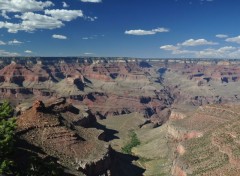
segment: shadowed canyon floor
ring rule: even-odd
[[[233,60],[162,59],[97,58],[2,58],[0,74],[0,95],[2,100],[7,98],[15,108],[18,126],[16,133],[19,139],[18,148],[24,153],[37,155],[41,158],[53,157],[65,170],[66,174],[95,176],[99,175],[128,176],[155,176],[172,175],[176,176],[197,175],[237,175],[240,171],[239,119],[240,115],[240,62]],[[124,151],[124,147],[131,145],[132,139],[132,134],[136,134],[137,145],[133,145],[129,152]]]

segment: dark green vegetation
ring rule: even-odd
[[[132,150],[131,152],[132,148],[137,146],[140,145],[140,141],[137,136],[137,135],[134,131],[130,131],[130,138],[131,138],[130,142],[123,147],[122,146],[122,151],[127,154],[131,154],[132,152]]]
[[[9,103],[5,102],[0,106],[0,174],[4,174],[6,175],[13,174],[13,169],[14,163],[12,159],[13,150],[14,142],[14,132],[16,127],[16,123],[14,118],[11,118],[13,111]]]
[[[27,160],[27,162],[23,164],[26,166],[24,168],[20,167],[18,167],[18,163],[22,161],[16,161],[17,157],[15,157],[15,156],[19,149],[16,147],[17,137],[15,134],[15,130],[17,126],[16,123],[16,119],[12,117],[13,115],[13,110],[10,105],[9,103],[5,102],[0,106],[0,175],[6,175],[6,176],[10,175],[27,176],[55,176],[60,175],[63,173],[63,169],[57,165],[55,161],[48,159],[43,159],[39,158],[36,156],[30,156],[30,157],[26,159],[26,156],[22,156],[23,158]]]
[[[46,161],[42,159],[36,157],[32,157],[29,159],[29,163],[26,169],[24,169],[26,170],[21,172],[20,176],[58,176],[63,175],[63,169],[59,166],[57,165],[55,161],[51,160]]]

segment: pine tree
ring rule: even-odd
[[[13,114],[13,110],[9,103],[6,101],[4,101],[2,105],[0,107],[0,120],[4,120],[5,119],[6,120],[10,118]]]
[[[14,163],[10,158],[11,158],[11,154],[13,150],[14,140],[14,132],[16,127],[16,123],[15,118],[12,118],[13,109],[11,107],[9,103],[5,102],[1,105],[0,106],[0,174],[7,175],[13,175],[11,167],[15,164]]]

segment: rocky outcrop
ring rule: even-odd
[[[178,142],[187,140],[195,138],[199,138],[203,136],[203,133],[202,132],[194,131],[189,131],[182,129],[178,129],[174,128],[174,126],[169,125],[168,128],[168,132],[169,138],[170,136],[173,140],[178,141]]]
[[[17,130],[17,134],[19,138],[26,141],[30,144],[42,149],[46,156],[51,156],[57,159],[60,164],[74,172],[78,171],[87,175],[92,176],[110,173],[111,161],[113,155],[111,147],[104,142],[97,139],[98,134],[102,133],[102,131],[94,130],[89,130],[81,126],[85,126],[88,123],[81,123],[81,119],[80,110],[67,103],[66,99],[62,98],[53,102],[49,102],[45,104],[41,101],[36,101],[33,105],[31,109],[25,111],[17,120],[18,127]],[[89,118],[93,118],[91,113]],[[79,117],[79,121],[75,120]],[[72,115],[75,114],[75,117]]]
[[[239,64],[236,60],[228,61],[222,61],[218,60],[210,61],[206,60],[174,59],[159,60],[153,59],[146,60],[123,58],[118,59],[113,58],[29,58],[25,60],[20,58],[15,59],[5,58],[0,71],[0,98],[10,100],[13,104],[18,105],[25,101],[31,102],[36,99],[46,100],[55,97],[64,97],[75,105],[86,106],[97,118],[102,119],[108,116],[114,116],[138,112],[144,114],[145,118],[151,121],[155,124],[160,125],[168,120],[172,105],[177,106],[191,105],[195,107],[214,103],[219,104],[229,102],[239,102],[240,100],[232,85],[237,84],[240,77]],[[231,88],[230,95],[222,93],[228,84]],[[83,119],[82,122],[87,123],[88,119]]]
[[[171,111],[171,114],[169,118],[171,119],[169,120],[180,120],[186,118],[186,115],[184,113],[173,111]]]

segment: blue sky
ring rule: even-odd
[[[62,0],[0,0],[0,56],[103,56],[157,58],[179,58],[186,57],[209,58],[240,58],[240,26],[239,22],[240,16],[240,0]]]

